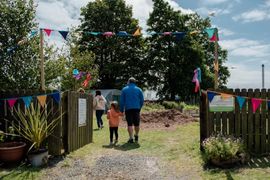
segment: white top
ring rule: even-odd
[[[107,102],[105,98],[101,95],[96,95],[98,96],[95,96],[94,100],[93,104],[94,102],[94,109],[99,110],[105,110],[105,106]]]

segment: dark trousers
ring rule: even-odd
[[[104,112],[104,110],[96,110],[96,116],[97,124],[98,128],[101,128],[103,125],[102,116]]]
[[[109,128],[110,130],[110,142],[113,142],[113,133],[115,133],[115,140],[118,140],[118,127],[111,127]]]

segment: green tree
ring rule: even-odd
[[[148,64],[153,63],[150,67],[150,73],[148,79],[149,79],[148,83],[152,88],[157,90],[160,97],[168,99],[174,100],[176,95],[180,96],[183,99],[190,95],[194,94],[194,83],[191,82],[193,75],[193,71],[199,66],[202,70],[203,82],[201,87],[206,88],[213,87],[214,77],[213,70],[213,59],[209,59],[214,55],[213,46],[209,41],[206,34],[201,36],[194,36],[188,33],[180,42],[175,36],[162,36],[156,35],[152,36],[147,39],[148,51]],[[203,29],[210,26],[210,22],[209,19],[201,19],[197,14],[191,15],[185,15],[180,12],[182,11],[175,11],[168,3],[163,0],[153,0],[154,4],[154,8],[147,22],[148,27],[147,32],[190,32],[194,30]],[[219,55],[221,67],[226,57],[226,51]],[[227,76],[222,75],[221,87],[226,81]],[[225,71],[226,69],[222,67],[221,69]]]
[[[133,76],[141,81],[138,83],[141,85],[147,80],[145,75],[147,72],[145,70],[147,66],[144,61],[143,37],[120,37],[118,36],[106,37],[102,35],[94,36],[87,33],[88,32],[114,32],[125,31],[131,34],[138,28],[138,21],[132,17],[132,7],[126,5],[124,0],[96,0],[96,1],[88,3],[86,7],[82,8],[81,17],[81,24],[78,30],[83,30],[83,35],[78,44],[80,51],[92,51],[96,55],[95,62],[99,69],[98,80],[95,88],[122,88],[124,84],[126,84],[128,77]]]
[[[24,44],[19,46],[13,51],[8,51],[17,45],[19,41],[26,37],[32,29],[35,29],[37,25],[34,21],[35,16],[35,12],[34,5],[32,0],[27,1],[23,0],[2,0],[0,4],[0,20],[1,24],[0,29],[0,85],[1,89],[28,88],[36,88],[39,86],[38,81],[39,76],[37,71],[39,63],[38,58],[38,40],[39,39],[35,38],[28,42]]]

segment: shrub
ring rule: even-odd
[[[147,112],[156,111],[164,109],[164,106],[160,105],[162,104],[157,103],[153,102],[155,103],[150,102],[146,102],[143,107],[142,110],[143,112]]]
[[[244,146],[242,140],[239,138],[235,138],[231,136],[224,136],[219,134],[215,136],[212,136],[203,141],[203,148],[204,146],[206,160],[211,161],[215,160],[220,162],[235,159],[241,159],[246,156],[246,154]]]
[[[164,109],[174,109],[179,107],[179,104],[175,102],[171,101],[165,101],[161,104],[166,108]]]

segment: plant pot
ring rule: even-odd
[[[16,163],[20,162],[23,158],[25,154],[25,151],[26,143],[22,142],[5,142],[0,144],[0,161],[4,162],[5,163]]]
[[[29,154],[28,155],[28,160],[30,161],[31,165],[35,167],[39,167],[44,165],[47,164],[48,158],[48,150],[46,149],[42,149],[36,152],[32,152]]]

